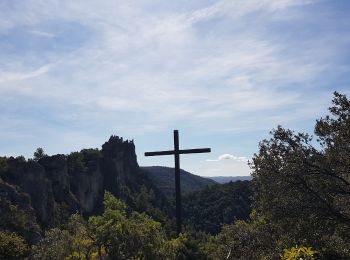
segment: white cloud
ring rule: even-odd
[[[218,158],[218,160],[226,160],[233,159],[236,157],[230,154],[222,154],[224,155],[220,155]]]
[[[227,160],[232,160],[238,162],[247,162],[248,160],[248,158],[241,156],[235,156],[231,154],[223,154],[217,157],[219,158],[216,159],[207,159],[206,162],[215,162]]]

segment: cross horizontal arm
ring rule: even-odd
[[[149,152],[145,152],[145,156],[151,156],[166,155],[172,155],[174,154],[174,150],[168,150],[170,151],[165,151]]]
[[[193,149],[179,150],[179,153],[182,154],[200,153],[207,153],[211,152],[211,149],[209,148],[200,148],[196,149]]]
[[[183,154],[200,153],[206,153],[211,152],[211,149],[209,148],[199,148],[197,149],[193,149],[179,150],[179,154]],[[163,151],[149,152],[145,152],[145,156],[152,156],[167,155],[171,155],[175,154],[175,151],[173,150],[169,150],[167,151]]]

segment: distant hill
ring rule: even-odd
[[[216,176],[212,177],[205,177],[214,181],[221,184],[231,182],[240,181],[238,180],[243,181],[247,180],[249,181],[253,178],[250,176]]]
[[[158,166],[152,166],[148,167],[139,167],[146,172],[147,176],[151,179],[154,184],[167,198],[172,199],[174,198],[175,190],[175,183],[174,168]],[[214,180],[209,179],[198,176],[181,169],[181,179],[180,177],[181,185],[181,193],[187,193],[200,190],[212,185],[217,184]]]

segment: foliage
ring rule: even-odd
[[[265,215],[268,220],[289,235],[281,238],[287,247],[297,244],[306,244],[318,249],[323,257],[350,258],[350,252],[350,207],[349,203],[350,199],[350,103],[344,95],[335,93],[333,105],[329,110],[332,114],[317,121],[315,128],[315,132],[318,138],[314,147],[315,140],[307,134],[294,132],[290,130],[279,127],[272,132],[273,138],[261,142],[259,152],[253,159],[254,206],[260,213]]]
[[[0,221],[0,227],[4,228],[8,230],[14,231],[22,236],[28,235],[33,232],[37,232],[40,230],[38,225],[37,225],[32,212],[30,212],[26,206],[21,206],[15,203],[4,196],[0,196],[0,210],[1,214]],[[26,199],[22,196],[16,199]]]
[[[20,155],[21,156],[17,156],[15,159],[19,162],[26,162],[26,160],[24,156]],[[13,160],[13,157],[9,157],[12,158]]]
[[[72,237],[67,230],[62,230],[58,228],[55,228],[45,232],[45,238],[40,241],[37,245],[33,246],[33,255],[34,259],[47,259],[47,260],[51,259],[56,260],[63,259],[67,256],[73,251],[72,246],[73,241]]]
[[[204,248],[206,246],[207,240],[206,240],[209,236],[204,235],[201,233],[190,233],[186,231],[181,233],[178,237],[165,242],[164,253],[164,259],[187,259],[185,260],[192,259],[208,259]]]
[[[77,214],[73,214],[70,218],[70,220],[67,225],[67,229],[70,234],[72,234],[72,243],[73,249],[71,253],[65,259],[97,259],[98,254],[97,249],[92,238],[88,224],[82,217],[81,215]],[[104,252],[100,252],[100,257],[106,253]]]
[[[165,235],[161,227],[160,223],[154,221],[149,217],[143,213],[133,212],[128,217],[125,210],[126,206],[122,201],[118,200],[110,193],[106,192],[104,201],[105,211],[101,216],[94,216],[89,219],[89,224],[91,228],[93,237],[99,249],[100,248],[104,247],[110,259],[125,259],[138,258],[155,259],[161,257],[163,244],[165,240]]]
[[[165,242],[162,249],[163,251],[163,255],[164,259],[184,259],[186,255],[186,248],[187,236],[184,234],[180,234],[180,236],[179,237]]]
[[[200,191],[191,193],[183,197],[183,214],[185,223],[193,227],[198,231],[201,230],[209,233],[216,234],[220,231],[222,224],[229,224],[238,219],[248,219],[250,211],[250,199],[251,193],[250,186],[248,181],[239,181],[235,182],[231,182],[226,184],[210,186]]]
[[[67,159],[68,161],[68,169],[69,173],[81,173],[86,171],[87,169],[85,164],[84,155],[83,153],[79,152],[71,152],[73,153],[69,154]]]
[[[247,221],[240,220],[232,224],[224,226],[221,232],[207,246],[207,254],[213,259],[275,259],[278,255],[280,245],[278,243],[278,230],[274,225],[267,223],[265,219],[254,211],[250,215],[251,220]],[[268,239],[266,238],[268,233]]]
[[[72,152],[72,153],[68,155],[67,159],[68,169],[69,173],[73,175],[79,173],[83,173],[88,171],[89,165],[91,162],[98,161],[101,157],[102,156],[101,152],[97,149],[84,149],[79,152]]]
[[[14,233],[7,231],[0,231],[0,259],[21,259],[27,256],[29,251],[28,250],[28,246],[22,237],[21,237]]]
[[[68,223],[66,227],[61,229],[59,228],[54,228],[50,230],[45,233],[45,237],[36,245],[32,246],[33,258],[36,259],[91,259],[95,255],[97,255],[97,250],[94,251],[93,241],[90,236],[87,225],[86,221],[78,214],[73,214],[70,218]]]
[[[2,174],[6,172],[8,168],[7,159],[6,157],[0,157],[0,176],[1,178]]]
[[[48,155],[44,152],[43,148],[39,147],[40,148],[37,148],[33,155],[33,157],[34,161],[38,161],[42,158],[46,157]]]
[[[299,259],[308,260],[313,260],[316,258],[314,257],[317,252],[310,247],[293,247],[290,249],[286,249],[285,248],[284,253],[281,258],[283,260],[301,260]]]
[[[32,248],[34,259],[174,259],[185,251],[185,238],[182,236],[171,240],[167,240],[160,223],[153,220],[144,213],[132,212],[127,212],[127,207],[125,203],[117,199],[110,193],[106,191],[104,200],[105,212],[100,216],[96,216],[90,217],[87,223],[80,215],[76,214],[72,215],[67,225],[60,228],[54,228],[45,233],[45,238]]]

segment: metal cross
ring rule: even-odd
[[[181,218],[181,201],[180,178],[180,154],[204,153],[212,152],[210,148],[189,149],[183,150],[179,150],[179,134],[178,130],[174,130],[174,150],[161,151],[153,152],[147,152],[146,151],[145,156],[149,156],[170,155],[174,155],[175,163],[175,185],[176,207],[176,216],[177,232],[178,236],[181,232],[182,219]]]

